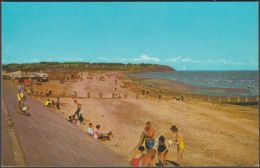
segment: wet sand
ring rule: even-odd
[[[108,72],[112,74],[110,78],[104,73],[99,75],[105,76],[105,81],[96,80],[95,76],[92,81],[84,75],[83,81],[79,80],[76,82],[66,82],[62,84],[57,81],[42,82],[42,86],[33,85],[34,89],[39,90],[42,88],[45,94],[47,88],[52,90],[55,97],[49,98],[56,101],[56,96],[62,95],[64,89],[67,97],[60,97],[60,110],[53,110],[63,117],[68,118],[68,116],[74,114],[77,108],[71,97],[73,91],[77,91],[78,95],[78,100],[82,105],[83,116],[95,125],[101,125],[100,132],[105,132],[112,131],[114,135],[113,140],[104,142],[108,147],[130,161],[132,157],[133,148],[137,145],[141,132],[145,126],[146,121],[150,121],[155,129],[155,139],[161,135],[165,135],[167,139],[176,138],[170,131],[171,125],[176,125],[183,135],[186,148],[183,156],[184,162],[184,166],[249,166],[258,165],[259,161],[259,113],[258,106],[244,106],[224,104],[222,105],[204,102],[200,102],[195,99],[191,99],[185,102],[181,101],[172,100],[172,97],[181,95],[178,93],[163,93],[163,99],[158,101],[158,90],[149,86],[151,96],[142,96],[142,85],[137,82],[125,77],[123,73],[117,72]],[[116,86],[123,97],[124,90],[128,91],[128,99],[112,99],[112,93]],[[177,150],[176,146],[172,146],[169,150],[167,160],[173,161],[171,163],[177,162]],[[115,78],[119,73],[123,78],[115,86]],[[33,96],[38,100],[45,104],[46,97]],[[88,122],[84,125],[77,126],[85,131],[88,127]],[[120,87],[121,83],[129,85],[127,89]],[[88,91],[90,91],[91,98],[87,98]],[[139,93],[139,99],[136,99],[136,93]],[[180,84],[179,91],[184,88]],[[101,91],[103,99],[99,97]],[[157,164],[157,155],[154,160]],[[169,163],[168,166],[173,166]]]

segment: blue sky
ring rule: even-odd
[[[2,64],[48,61],[68,62],[66,61],[103,62],[140,63],[151,63],[168,65],[178,70],[258,70],[258,2],[115,2],[111,3],[105,2],[2,2]]]

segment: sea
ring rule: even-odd
[[[130,73],[126,74],[129,76],[141,79],[156,79],[154,83],[144,83],[152,86],[156,86],[156,81],[161,79],[164,80],[169,80],[176,81],[184,83],[189,86],[196,88],[196,89],[186,91],[186,94],[198,94],[202,95],[225,96],[259,96],[259,71],[171,71],[169,72],[150,72]],[[174,85],[174,81],[170,84]]]

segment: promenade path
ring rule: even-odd
[[[21,149],[23,153],[26,166],[68,166],[72,167],[79,166],[96,166],[100,167],[130,166],[129,162],[112,151],[99,141],[89,136],[75,125],[69,122],[47,107],[27,96],[26,104],[30,106],[30,110],[31,116],[27,116],[17,113],[17,87],[7,81],[2,81],[2,96],[7,109],[12,119],[17,138],[20,143]]]

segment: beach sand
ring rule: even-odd
[[[122,72],[104,72],[104,73],[96,74],[93,80],[88,79],[85,73],[83,81],[79,80],[76,82],[66,82],[62,84],[57,81],[42,82],[42,86],[33,85],[34,90],[38,90],[43,89],[44,94],[47,88],[52,90],[54,97],[49,98],[56,101],[56,97],[60,95],[61,109],[59,110],[53,110],[63,117],[68,118],[68,116],[74,114],[77,108],[71,96],[74,90],[78,92],[78,100],[82,105],[83,116],[95,125],[101,125],[100,132],[105,132],[112,131],[114,135],[113,140],[104,142],[109,148],[130,161],[133,155],[132,151],[139,141],[140,134],[144,128],[147,121],[150,121],[155,129],[155,139],[164,134],[168,140],[176,137],[170,130],[171,125],[176,125],[184,137],[185,149],[183,157],[183,166],[251,166],[259,164],[259,113],[258,106],[245,106],[224,104],[222,105],[196,101],[195,100],[181,101],[172,100],[172,97],[180,95],[171,93],[171,96],[164,96],[167,93],[163,93],[163,99],[158,101],[157,95],[157,91],[150,87],[150,92],[151,96],[142,96],[142,86],[132,79],[125,77]],[[115,87],[117,87],[122,96],[126,89],[119,86],[123,83],[129,85],[127,89],[128,95],[128,99],[112,99],[112,93]],[[169,150],[167,160],[172,161],[167,165],[172,167],[172,163],[177,162],[177,150],[176,146],[172,146]],[[39,101],[45,104],[46,97],[32,96]],[[96,75],[101,75],[105,76],[105,81],[96,80]],[[123,77],[115,86],[115,76],[121,75]],[[77,126],[87,132],[88,122],[84,125]],[[64,89],[67,97],[61,97]],[[115,74],[108,77],[105,73]],[[87,98],[88,91],[90,91],[90,98]],[[158,162],[157,155],[153,161]],[[180,90],[186,87],[178,86]],[[103,98],[98,98],[101,92]],[[138,92],[139,98],[135,99]]]

